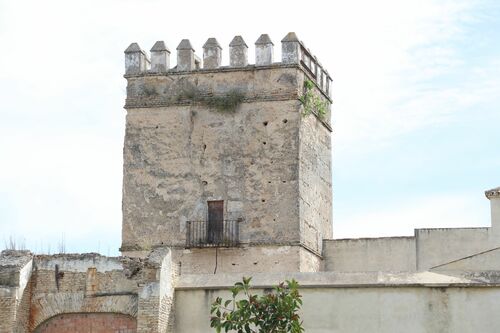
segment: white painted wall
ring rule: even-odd
[[[346,332],[353,333],[379,332],[414,333],[426,332],[481,333],[497,332],[500,325],[500,288],[472,288],[386,287],[355,288],[351,287],[304,288],[301,290],[304,302],[302,316],[306,333]],[[209,326],[209,314],[210,304],[216,296],[221,295],[221,290],[180,290],[175,295],[176,323],[175,333],[201,333],[212,332]],[[224,290],[223,297],[228,298],[229,294]]]
[[[445,228],[441,229],[415,229],[417,256],[417,270],[421,271],[468,256],[491,249],[495,246],[490,240],[490,228]]]
[[[325,271],[344,272],[362,272],[381,271],[402,272],[425,271],[437,266],[441,265],[496,248],[500,246],[500,233],[496,234],[494,228],[437,228],[435,229],[416,229],[414,237],[365,238],[359,239],[324,240],[323,251],[323,262]],[[496,213],[497,208],[500,216],[500,202],[498,206],[492,205],[492,213]]]
[[[416,264],[415,237],[389,237],[387,238],[372,238],[333,240],[325,240],[323,245],[324,271],[350,272],[377,271],[416,271]]]

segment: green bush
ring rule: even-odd
[[[304,107],[303,116],[307,116],[308,115],[315,112],[319,118],[323,119],[327,113],[327,109],[328,105],[326,101],[323,101],[320,97],[313,93],[314,83],[307,79],[304,83],[304,91],[303,95],[299,97],[299,100]]]
[[[250,288],[250,284],[251,278],[243,278],[243,282],[237,282],[231,289],[232,295],[232,299],[224,301],[219,297],[212,303],[211,312],[211,327],[215,329],[217,333],[223,332],[252,333],[300,333],[304,331],[298,312],[302,304],[301,296],[298,291],[299,284],[294,280],[283,282],[274,288],[272,292],[260,296],[251,293]],[[242,293],[241,297],[238,296]]]

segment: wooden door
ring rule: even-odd
[[[223,201],[208,201],[208,220],[207,237],[209,243],[216,244],[222,242],[223,238]]]

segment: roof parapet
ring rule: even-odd
[[[163,41],[157,41],[151,49],[151,62],[143,49],[136,43],[132,43],[125,51],[125,75],[136,75],[144,73],[162,73],[191,71],[203,69],[216,69],[221,67],[222,55],[222,47],[215,38],[209,38],[203,46],[203,66],[201,59],[197,56],[189,39],[183,39],[177,47],[177,66],[170,69],[170,51]],[[325,94],[330,96],[331,77],[318,60],[297,36],[294,32],[290,32],[281,40],[282,48],[282,57],[281,62],[274,62],[274,45],[268,34],[262,34],[255,43],[255,66],[271,66],[275,64],[291,65],[296,64],[301,67]],[[233,38],[229,45],[229,67],[242,68],[249,66],[248,61],[248,47],[241,35]]]

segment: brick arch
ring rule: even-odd
[[[137,333],[137,322],[135,318],[129,315],[114,313],[66,313],[57,315],[46,320],[38,326],[34,331],[34,333],[65,333],[69,332],[88,333]]]
[[[134,318],[137,318],[137,295],[104,296],[100,297],[86,297],[81,293],[62,293],[60,294],[38,294],[32,296],[31,303],[29,321],[29,331],[32,332],[42,324],[59,315],[75,314],[112,314],[123,315]]]

